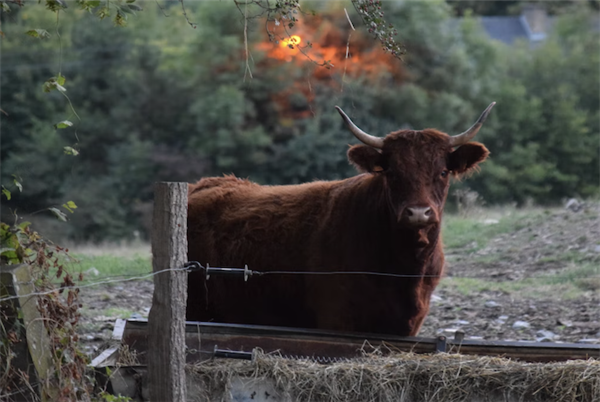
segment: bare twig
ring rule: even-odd
[[[349,56],[349,46],[352,33],[353,32],[349,32],[348,39],[347,38],[346,52],[344,66],[344,71],[342,76],[340,93],[341,92],[343,92],[343,89],[345,77],[347,69],[347,65]],[[356,31],[352,23],[346,8],[344,8],[344,11],[347,19],[352,29],[352,31]]]
[[[165,8],[160,5],[158,0],[155,0],[155,1],[157,5],[161,11],[163,15],[163,16],[168,17],[170,16],[166,13]]]
[[[244,82],[246,81],[246,77],[248,74],[252,80],[253,77],[252,72],[250,68],[249,61],[250,54],[249,52],[247,31],[248,33],[248,2],[244,2],[245,8],[243,13],[237,1],[235,1],[236,6],[241,13],[242,13],[244,17],[244,37],[245,57],[246,55],[245,61]]]
[[[187,22],[192,28],[196,29],[197,25],[196,24],[191,22],[187,14],[184,3],[184,0],[180,0],[180,1],[182,8],[183,14]]]
[[[346,8],[344,8],[344,11],[348,21],[353,31],[355,31],[355,29],[350,18]]]

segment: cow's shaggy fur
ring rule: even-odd
[[[429,309],[430,297],[443,272],[444,258],[440,236],[442,212],[447,195],[450,175],[458,176],[473,169],[488,156],[488,150],[480,143],[468,143],[453,151],[448,135],[432,129],[422,131],[402,130],[388,135],[381,150],[364,145],[353,145],[348,152],[349,161],[364,173],[344,180],[284,186],[263,186],[231,176],[203,179],[189,186],[188,232],[189,260],[220,267],[242,267],[247,264],[251,270],[266,272],[281,272],[252,277],[247,283],[238,278],[213,276],[207,281],[201,271],[189,275],[187,318],[193,320],[283,326],[406,335],[416,335]],[[407,222],[407,207],[431,207],[431,215],[426,224],[412,225]],[[358,272],[372,272],[406,276],[402,277],[368,275]]]

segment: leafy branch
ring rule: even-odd
[[[13,184],[21,193],[23,189],[21,182],[23,180],[18,176],[14,174],[12,175],[13,179]],[[12,195],[11,191],[7,189],[3,184],[1,188],[1,194],[5,196],[7,200],[11,199]]]
[[[75,0],[81,9],[96,15],[101,20],[115,13],[114,22],[116,26],[126,26],[127,16],[143,10],[139,5],[133,3],[137,0]],[[58,73],[44,82],[41,89],[47,93],[58,91],[67,101],[72,114],[81,122],[81,118],[77,113],[69,96],[66,94],[67,90],[65,86],[66,80],[61,71],[62,57],[62,40],[59,28],[60,12],[68,8],[66,0],[45,0],[44,4],[47,10],[56,13],[55,33],[59,43],[59,60]],[[52,36],[47,29],[35,28],[24,32],[28,36],[41,40],[48,39]],[[14,4],[21,8],[26,4],[23,0],[0,0],[0,10],[4,13],[12,12],[9,4]],[[75,146],[80,142],[75,129],[76,144],[63,147],[64,153],[73,156],[80,155]],[[67,215],[57,207],[50,207],[43,210],[52,212],[59,220],[67,221]],[[73,123],[68,118],[53,125],[56,130],[73,127]],[[1,193],[8,201],[12,199],[12,191],[2,184]],[[72,213],[77,206],[72,200],[62,205],[66,210]],[[21,179],[14,175],[13,185],[22,192]],[[4,36],[4,32],[0,31],[0,35]],[[8,114],[2,110],[3,113]]]
[[[103,0],[105,1],[97,0],[76,0],[82,10],[85,10],[92,14],[95,14],[101,21],[111,16],[114,14],[113,22],[115,26],[125,27],[127,23],[128,15],[134,15],[138,12],[144,10],[141,6],[134,4],[136,0]]]
[[[299,0],[277,0],[273,5],[267,0],[233,0],[245,20],[246,27],[248,19],[266,16],[265,21],[265,29],[270,41],[278,44],[282,41],[286,41],[287,46],[293,49],[298,49],[305,57],[316,65],[330,69],[334,67],[330,60],[318,62],[311,58],[307,50],[313,47],[309,41],[305,46],[294,43],[288,29],[292,29],[299,21],[298,16],[302,11]],[[397,34],[397,30],[390,24],[385,21],[381,0],[351,0],[354,6],[367,28],[369,33],[373,34],[375,39],[379,40],[383,49],[399,59],[407,52],[402,46],[395,42],[394,38]],[[247,5],[255,5],[260,11],[255,16],[248,16]],[[278,34],[276,29],[282,27],[285,34]]]
[[[75,110],[73,105],[70,99],[66,93],[66,89],[64,86],[66,82],[66,78],[59,72],[56,77],[52,77],[45,82],[42,87],[44,92],[48,93],[57,90],[60,94],[64,96],[68,103],[73,115],[75,115],[80,122],[81,119]],[[73,126],[73,123],[69,120],[64,120],[54,124],[54,129],[63,129],[68,128]],[[75,156],[80,153],[74,148],[70,146],[65,146],[64,148],[65,154]],[[75,131],[75,137],[78,144],[79,139]]]
[[[233,0],[245,21],[244,26],[247,66],[246,71],[249,71],[248,62],[247,37],[247,28],[248,20],[260,17],[265,17],[265,30],[270,41],[276,44],[283,42],[291,49],[297,49],[310,61],[318,66],[330,69],[334,67],[330,60],[319,62],[315,60],[308,54],[307,49],[313,48],[310,42],[302,46],[296,43],[292,35],[289,30],[296,26],[299,23],[298,14],[305,14],[300,7],[299,0],[278,0],[272,7],[268,1],[254,0],[243,1],[239,0]],[[248,5],[256,5],[260,11],[254,15],[248,16]],[[277,33],[278,28],[283,29],[284,34]],[[241,6],[244,6],[243,11]]]
[[[390,53],[394,56],[400,59],[407,52],[402,46],[395,42],[394,38],[397,34],[397,31],[392,24],[388,24],[384,19],[384,14],[382,11],[382,0],[352,0],[352,3],[365,24],[368,28],[369,33],[373,34],[375,38],[381,42],[383,50]]]

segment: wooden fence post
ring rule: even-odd
[[[54,378],[57,369],[52,357],[51,342],[42,317],[37,307],[37,295],[30,295],[35,292],[29,264],[6,266],[0,264],[0,298],[18,296],[18,299],[0,303],[0,307],[8,316],[9,320],[18,319],[20,310],[22,322],[25,328],[26,344],[19,342],[14,343],[14,360],[10,365],[17,369],[21,370],[28,375],[28,379],[18,379],[16,384],[22,390],[14,395],[15,400],[32,400],[53,401],[57,399],[60,391]],[[3,361],[0,366],[3,371],[8,366]],[[35,371],[29,366],[32,361]],[[31,385],[39,382],[41,386]]]
[[[186,361],[185,338],[185,317],[187,293],[187,272],[172,270],[154,275],[154,289],[152,305],[149,315],[148,354],[148,378],[151,401],[161,401],[184,402],[186,398],[186,384],[185,365]],[[152,235],[153,270],[154,273],[170,268],[182,268],[187,259],[187,183],[155,183],[155,190]]]

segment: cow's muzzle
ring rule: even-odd
[[[404,224],[410,227],[419,228],[427,226],[438,222],[437,215],[435,211],[432,207],[424,205],[417,206],[409,206],[405,207],[400,216],[399,222]]]

